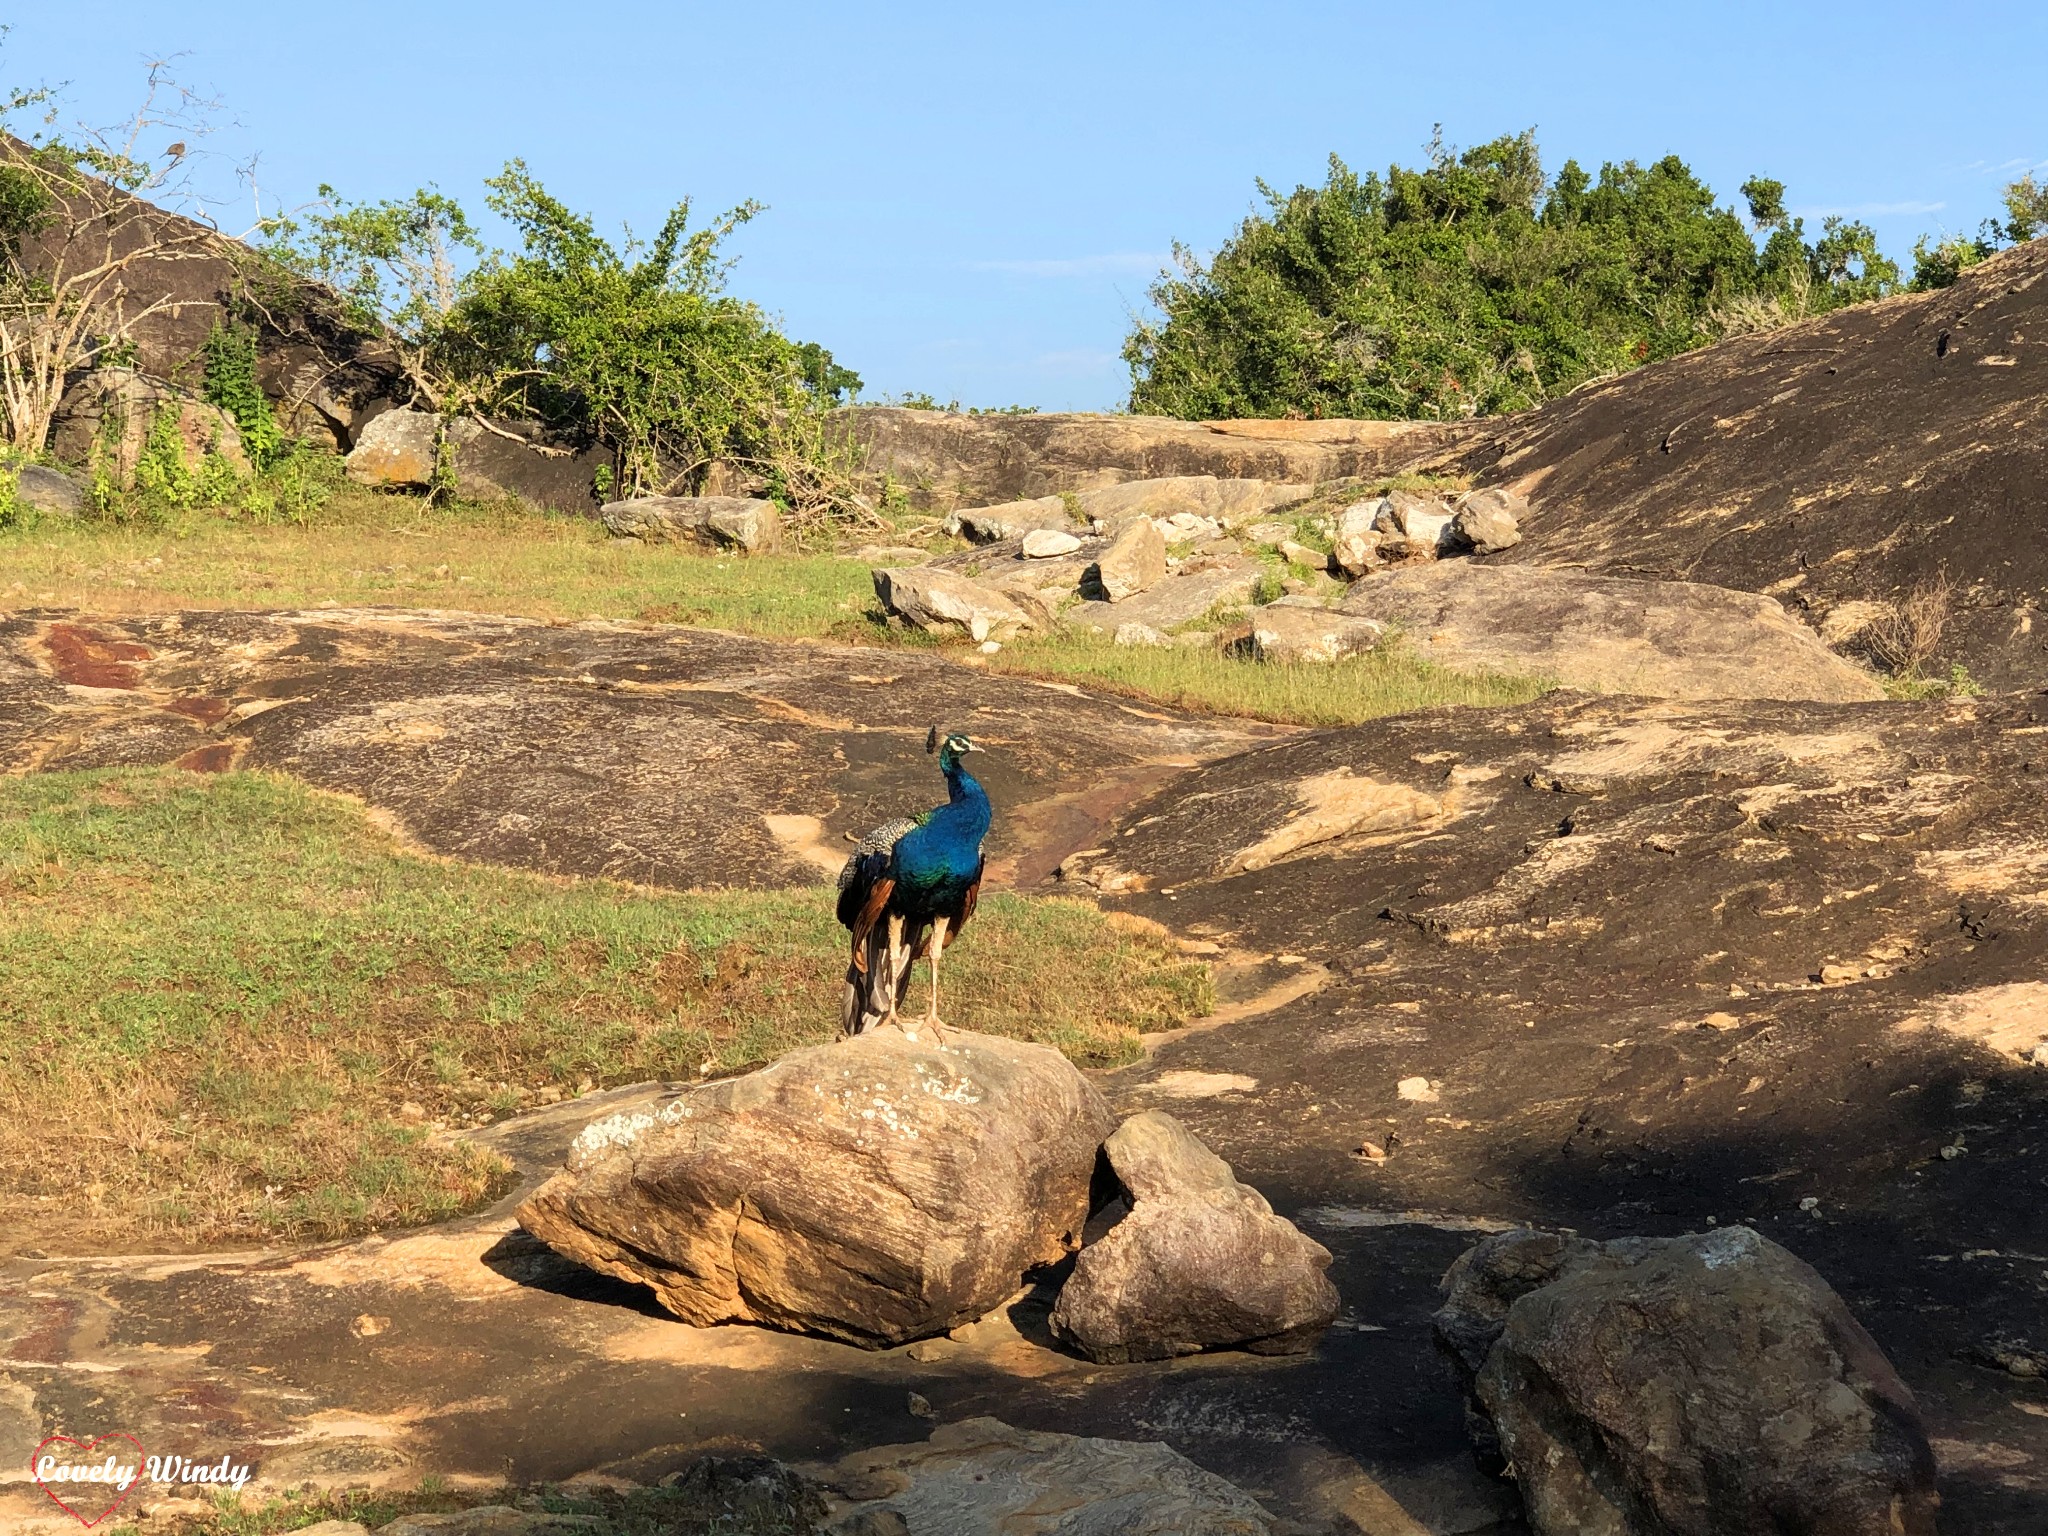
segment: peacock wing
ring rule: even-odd
[[[973,878],[967,887],[958,911],[951,925],[955,937],[963,929],[976,910],[986,862],[985,855],[977,865]]]
[[[842,926],[854,929],[857,916],[868,903],[877,883],[891,876],[894,847],[901,838],[920,824],[918,818],[906,817],[888,822],[869,831],[856,844],[837,879],[837,914]]]

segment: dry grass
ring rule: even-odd
[[[1954,584],[1945,569],[1915,585],[1899,602],[1882,604],[1882,611],[1857,638],[1875,662],[1896,678],[1917,678],[1926,664],[1936,656],[1945,635],[1954,607]]]
[[[669,894],[418,858],[397,847],[353,804],[272,776],[125,769],[0,779],[0,786],[0,1109],[0,1250],[31,1244],[80,1251],[335,1235],[440,1218],[485,1200],[504,1176],[492,1157],[444,1133],[588,1087],[734,1071],[834,1034],[844,950],[827,890]],[[1179,1024],[1211,1007],[1209,974],[1154,931],[1119,923],[1085,904],[994,894],[947,964],[949,1019],[967,1027],[1053,1043],[1084,1063],[1130,1059],[1140,1030]]]

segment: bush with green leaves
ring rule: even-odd
[[[1729,210],[1680,158],[1604,165],[1596,179],[1570,160],[1553,179],[1544,172],[1533,130],[1456,153],[1436,140],[1423,167],[1360,176],[1333,155],[1325,184],[1282,193],[1261,182],[1267,212],[1249,216],[1207,265],[1184,246],[1150,293],[1160,318],[1139,322],[1125,344],[1135,412],[1192,418],[1259,417],[1457,418],[1533,405],[1588,381],[1677,354],[1730,333],[1769,327],[1891,291],[1900,278],[1866,225],[1829,218],[1816,239],[1784,209],[1782,184],[1756,177],[1744,186],[1749,220]]]
[[[714,460],[750,466],[800,517],[860,511],[842,450],[817,430],[817,414],[857,392],[861,381],[816,343],[794,343],[761,308],[724,291],[732,261],[721,252],[730,235],[762,210],[748,202],[694,228],[688,200],[675,206],[651,241],[607,239],[514,160],[487,182],[488,204],[519,236],[515,251],[487,249],[458,202],[429,187],[404,200],[348,206],[323,187],[326,211],[273,226],[270,255],[341,292],[362,317],[395,336],[418,403],[434,410],[537,419],[565,437],[602,442],[618,457],[607,491],[631,494],[696,487]]]
[[[1951,286],[1964,272],[2009,245],[2027,242],[2048,233],[2048,188],[2031,171],[2003,189],[2002,199],[2007,216],[2003,222],[1993,217],[1982,222],[1977,236],[1951,235],[1934,242],[1923,236],[1914,249],[1914,273],[1909,287],[1918,292]]]

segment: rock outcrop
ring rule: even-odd
[[[930,509],[984,506],[1070,491],[1087,492],[1132,481],[1200,477],[1306,486],[1348,476],[1390,474],[1421,458],[1445,454],[1478,439],[1481,429],[1472,424],[1361,421],[1193,423],[1157,417],[1078,414],[969,414],[857,405],[834,413],[833,421],[865,453],[867,472],[907,488],[915,505]]]
[[[1883,697],[1878,679],[1836,655],[1770,597],[1694,583],[1648,581],[1580,572],[1457,561],[1434,562],[1373,575],[1351,587],[1341,609],[1399,630],[1420,656],[1456,669],[1504,671],[1549,678],[1565,686],[1593,691],[1683,699],[1750,698],[1845,702]]]
[[[1078,1242],[1086,1220],[1097,1151],[1112,1122],[1101,1096],[1057,1050],[953,1030],[945,1047],[889,1030],[791,1053],[753,1074],[687,1091],[656,1113],[614,1117],[588,1126],[572,1147],[567,1167],[520,1207],[521,1225],[559,1252],[608,1274],[650,1286],[665,1307],[693,1325],[754,1321],[878,1348],[930,1336],[983,1316],[1015,1292],[1027,1271],[1063,1258]]]
[[[1222,1478],[1203,1470],[1164,1444],[1023,1431],[984,1416],[945,1425],[923,1445],[889,1446],[855,1453],[837,1464],[831,1480],[843,1494],[856,1500],[852,1513],[831,1528],[836,1533],[899,1531],[915,1536],[1161,1536],[1270,1536],[1274,1520],[1256,1500]]]
[[[984,544],[1018,538],[1034,530],[1067,530],[1075,526],[1066,501],[1057,495],[960,511],[955,518],[960,533],[973,543]]]
[[[1900,603],[1921,589],[1951,588],[1945,631],[1928,664],[1932,676],[1959,660],[1992,688],[2048,683],[2041,594],[2048,589],[2048,514],[2038,490],[2048,479],[2048,240],[2032,240],[1965,271],[1951,287],[1841,309],[1795,326],[1732,339],[1574,391],[1552,403],[1491,423],[1438,467],[1531,496],[1538,505],[1512,561],[1703,582],[1781,597],[1816,624],[1850,602]]]
[[[600,519],[614,536],[639,538],[645,541],[691,543],[713,549],[759,556],[780,549],[784,530],[776,504],[765,500],[730,497],[673,497],[657,496],[605,503],[599,510]]]
[[[1375,621],[1328,609],[1310,598],[1297,602],[1284,598],[1256,609],[1251,617],[1250,650],[1258,660],[1273,662],[1332,662],[1376,648],[1383,635],[1382,626]]]
[[[171,413],[186,460],[195,467],[207,452],[219,454],[240,473],[247,474],[252,467],[235,421],[220,409],[175,386],[131,368],[91,369],[69,385],[51,428],[49,451],[64,463],[100,466],[116,485],[130,487],[159,413]]]
[[[1262,1195],[1235,1179],[1230,1167],[1170,1116],[1151,1110],[1128,1119],[1102,1147],[1130,1209],[1107,1232],[1082,1250],[1050,1316],[1053,1333],[1097,1361],[1112,1362],[1169,1358],[1215,1348],[1241,1348],[1266,1355],[1308,1351],[1338,1313],[1339,1296],[1324,1274],[1331,1254],[1273,1211]]]
[[[1763,1530],[1844,1536],[1933,1536],[1937,1503],[1933,1457],[1912,1395],[1833,1290],[1808,1265],[1746,1226],[1678,1238],[1597,1243],[1526,1231],[1503,1233],[1470,1250],[1450,1272],[1435,1329],[1518,1482],[1537,1536],[1746,1536]]]

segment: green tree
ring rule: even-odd
[[[1724,334],[1776,324],[1890,290],[1899,280],[1867,226],[1832,221],[1815,243],[1785,210],[1783,184],[1753,177],[1743,188],[1755,232],[1772,231],[1763,245],[1678,157],[1604,165],[1596,178],[1573,161],[1548,178],[1532,130],[1457,153],[1435,140],[1424,167],[1360,176],[1333,155],[1324,184],[1283,194],[1260,182],[1267,210],[1247,219],[1206,266],[1184,246],[1150,294],[1161,318],[1139,321],[1126,342],[1134,411],[1187,417],[1258,416],[1453,418],[1528,406],[1589,380],[1674,355]]]

